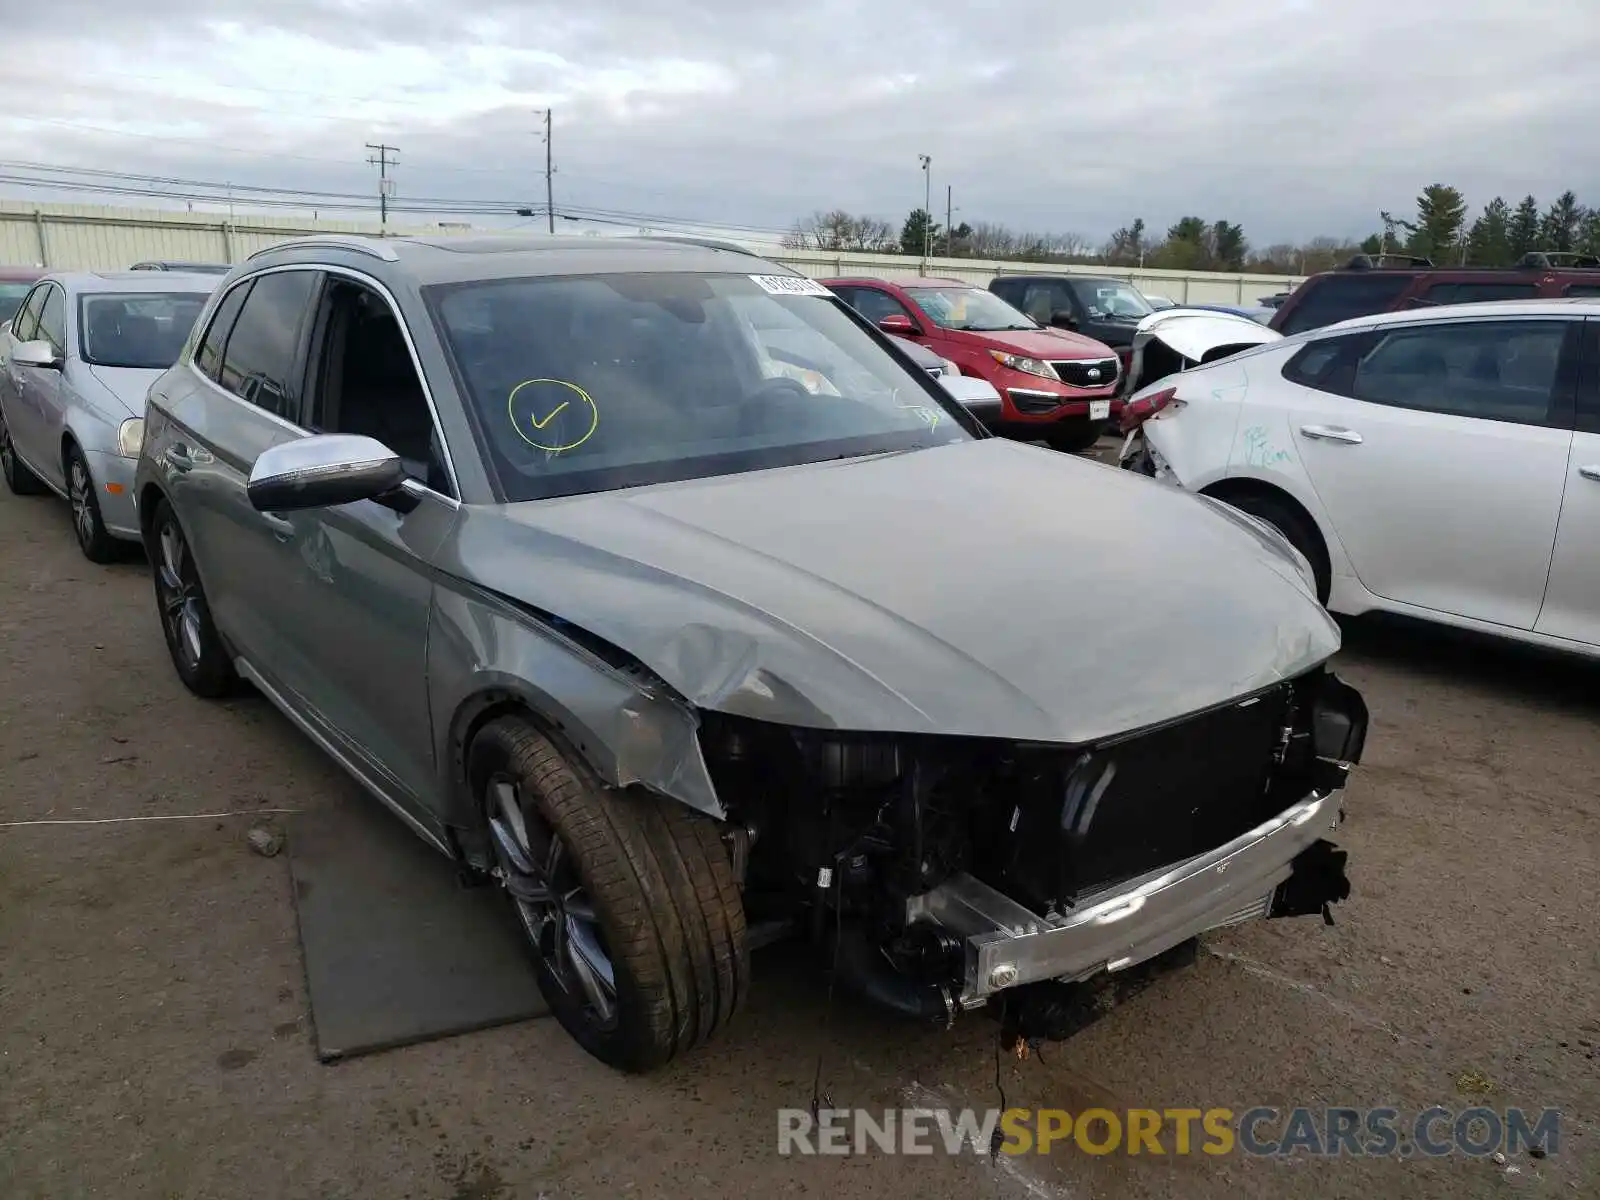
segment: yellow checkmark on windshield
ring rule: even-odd
[[[547,378],[536,378],[523,381],[512,388],[507,398],[507,413],[511,428],[523,442],[537,450],[556,455],[572,450],[586,442],[595,431],[599,421],[599,412],[594,400],[582,387],[569,381]],[[541,417],[538,412],[553,402],[553,408]],[[558,416],[562,418],[560,425],[556,424]]]
[[[529,420],[533,428],[542,430],[546,426],[559,414],[568,407],[568,402],[563,401],[542,420],[537,419],[530,414]]]

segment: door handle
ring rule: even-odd
[[[1584,478],[1593,481],[1600,482],[1600,466],[1591,465],[1579,467],[1579,474]]]
[[[282,517],[272,513],[263,512],[258,514],[262,521],[279,541],[287,541],[295,536],[296,528],[292,522]]]
[[[1305,425],[1300,427],[1300,431],[1304,436],[1317,440],[1326,440],[1349,444],[1359,444],[1364,440],[1360,434],[1352,430],[1344,428],[1320,425]]]

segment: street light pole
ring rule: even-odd
[[[928,273],[929,257],[931,245],[931,157],[925,153],[918,155],[925,177],[924,231],[921,275],[925,277]]]

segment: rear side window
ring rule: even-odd
[[[247,281],[234,287],[223,297],[195,354],[195,364],[203,374],[214,381],[218,380],[225,346],[241,307],[248,293],[253,285],[253,281]]]
[[[299,399],[295,368],[297,346],[318,274],[311,270],[293,270],[259,276],[242,307],[227,340],[218,382],[221,386],[250,403],[286,419],[297,421]]]
[[[1538,293],[1538,285],[1532,282],[1488,281],[1484,282],[1445,282],[1432,284],[1423,295],[1429,304],[1440,305],[1535,298]]]
[[[1347,275],[1333,275],[1307,281],[1299,290],[1279,329],[1286,336],[1350,319],[1388,311],[1410,285],[1412,277],[1405,275],[1368,275],[1354,273]]]
[[[1532,425],[1565,424],[1565,406],[1558,388],[1564,341],[1571,323],[1557,320],[1443,323],[1390,330],[1377,335],[1355,366],[1351,392],[1357,399],[1385,405],[1474,418]]]
[[[1303,386],[1323,391],[1340,392],[1346,390],[1344,382],[1348,377],[1348,371],[1340,369],[1347,366],[1355,344],[1363,340],[1365,335],[1356,334],[1322,339],[1308,343],[1284,365],[1282,372],[1285,379]]]

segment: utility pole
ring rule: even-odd
[[[387,169],[397,161],[398,148],[384,144],[367,143],[365,148],[377,152],[368,158],[368,162],[379,167],[380,229],[386,229],[387,215],[387,201],[393,190],[393,181],[387,176]]]
[[[947,184],[946,258],[952,257],[953,235],[952,229],[953,215],[953,185]]]
[[[925,153],[918,155],[925,177],[924,231],[921,275],[927,277],[931,244],[931,157]]]
[[[554,234],[553,181],[552,117],[553,110],[547,107],[545,116],[546,170],[545,168],[547,201],[548,229],[550,233]]]

